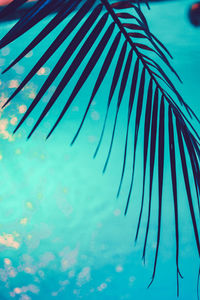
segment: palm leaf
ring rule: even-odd
[[[95,158],[97,154],[103,137],[106,123],[107,119],[108,113],[113,96],[115,90],[119,79],[121,69],[123,65],[124,60],[127,48],[127,42],[125,41],[121,50],[118,60],[115,70],[110,90],[107,107],[105,118],[101,135],[96,150],[94,154],[94,156]]]
[[[180,275],[182,279],[182,276],[179,269],[179,229],[178,208],[177,189],[177,180],[176,169],[175,152],[174,133],[172,115],[172,111],[169,105],[168,109],[169,127],[169,140],[170,160],[171,168],[172,184],[173,190],[174,210],[175,222],[176,242],[176,259],[177,279],[177,295],[179,295],[179,277]]]
[[[4,105],[5,106],[18,94],[73,32],[74,36],[62,54],[26,112],[16,127],[14,133],[18,130],[37,105],[63,69],[74,53],[76,53],[71,63],[39,117],[28,136],[29,139],[46,115],[50,111],[61,94],[79,68],[80,63],[84,62],[84,68],[75,85],[67,99],[58,118],[47,136],[48,139],[58,125],[73,102],[94,68],[104,53],[103,62],[97,73],[95,83],[83,117],[71,144],[74,143],[80,132],[92,102],[104,80],[115,55],[120,48],[118,57],[110,83],[106,112],[101,135],[94,156],[98,153],[103,139],[110,106],[119,85],[120,87],[117,95],[115,119],[109,148],[103,171],[106,170],[112,150],[120,107],[124,99],[125,92],[128,88],[127,82],[131,82],[130,89],[122,171],[117,196],[119,196],[122,186],[127,163],[126,159],[127,155],[131,115],[134,120],[134,143],[132,151],[133,162],[129,188],[125,210],[126,215],[129,206],[134,183],[134,174],[140,128],[144,128],[142,139],[144,143],[143,154],[143,186],[135,240],[137,241],[141,223],[144,203],[144,193],[146,185],[146,173],[149,172],[149,187],[148,212],[143,250],[143,259],[145,259],[148,238],[150,227],[153,183],[155,178],[155,161],[158,157],[157,179],[158,183],[158,217],[157,238],[153,272],[150,286],[155,276],[160,243],[163,196],[163,186],[165,158],[164,152],[165,144],[169,145],[170,166],[172,185],[175,223],[177,283],[177,294],[179,294],[179,276],[182,277],[179,268],[179,197],[177,189],[178,182],[177,173],[177,162],[180,158],[188,202],[198,254],[200,255],[199,228],[199,216],[196,215],[191,191],[194,183],[199,211],[200,212],[199,196],[200,192],[200,137],[190,121],[194,118],[199,122],[197,116],[185,102],[162,67],[163,63],[181,81],[169,60],[172,56],[163,44],[151,32],[140,6],[140,1],[122,1],[110,4],[107,0],[85,0],[38,0],[29,10],[0,41],[0,48],[4,47],[22,35],[52,12],[57,12],[41,32],[32,40],[15,60],[5,69],[3,74],[11,68],[55,29],[66,17],[70,17],[69,21],[36,63]],[[16,12],[27,0],[14,0],[0,12],[0,18],[2,19]],[[188,168],[192,166],[193,182],[189,179]],[[152,58],[151,53],[156,54],[157,58]],[[165,127],[170,131],[167,137]],[[93,52],[88,52],[94,44]],[[175,136],[178,136],[178,143],[175,142]],[[147,158],[148,152],[150,157],[149,162]],[[168,118],[164,111],[168,111]],[[190,158],[190,165],[186,157]],[[142,114],[146,115],[143,121]],[[147,7],[149,2],[145,1]]]
[[[143,258],[145,262],[146,247],[149,230],[150,220],[151,212],[152,192],[153,181],[154,169],[155,157],[156,141],[157,129],[158,109],[158,88],[156,88],[154,96],[153,110],[152,115],[151,133],[150,144],[150,162],[149,173],[150,171],[149,195],[148,215],[146,231],[144,244],[143,253]]]
[[[111,152],[113,143],[116,126],[117,120],[118,115],[123,96],[127,82],[128,77],[130,69],[132,58],[132,54],[133,56],[132,49],[129,53],[124,70],[121,82],[118,99],[117,105],[117,109],[114,122],[113,131],[110,144],[108,155],[104,166],[103,172],[105,172]]]
[[[143,210],[144,200],[145,183],[146,175],[147,159],[147,155],[149,140],[150,122],[151,118],[152,102],[152,79],[150,79],[148,90],[147,100],[145,117],[144,136],[144,142],[143,161],[144,161],[143,166],[143,183],[142,196],[141,205],[138,223],[135,239],[135,241],[137,241],[140,225]]]

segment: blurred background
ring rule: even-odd
[[[106,84],[105,82],[96,97],[80,135],[74,146],[70,147],[70,143],[79,125],[89,94],[89,87],[85,86],[67,115],[49,140],[44,140],[58,111],[50,112],[41,125],[28,142],[26,138],[36,119],[38,113],[48,100],[56,85],[52,86],[43,98],[41,103],[18,132],[14,136],[12,132],[51,70],[55,58],[52,58],[26,86],[23,90],[4,110],[0,109],[0,167],[1,171],[0,208],[0,299],[18,299],[22,300],[39,299],[103,299],[107,300],[130,299],[176,299],[175,237],[173,211],[173,204],[169,171],[166,166],[164,184],[164,199],[161,244],[155,281],[150,289],[146,288],[151,279],[155,250],[157,223],[157,204],[153,206],[153,215],[148,244],[146,265],[141,262],[146,216],[144,216],[138,242],[134,245],[134,238],[140,201],[142,184],[142,141],[136,164],[136,183],[134,187],[128,214],[124,218],[124,211],[129,183],[126,176],[120,197],[116,200],[116,196],[122,165],[121,129],[123,122],[123,113],[119,118],[115,143],[107,171],[103,176],[102,171],[107,153],[112,127],[113,120],[110,116],[104,141],[96,159],[92,159],[101,131],[106,106],[105,95]],[[172,78],[184,99],[200,118],[200,105],[199,80],[200,57],[199,28],[192,25],[187,13],[195,1],[150,2],[151,11],[144,6],[143,12],[147,18],[151,31],[167,46],[174,58],[173,65],[183,80],[182,85]],[[199,261],[194,239],[185,191],[180,183],[179,189],[180,217],[180,266],[184,279],[180,281],[180,300],[197,299],[197,278]],[[0,76],[0,102],[2,106],[31,68],[41,54],[42,44],[37,47],[7,73]],[[0,51],[0,71],[4,70],[23,48],[23,41],[31,40],[52,16],[46,19],[16,41]],[[6,20],[0,23],[0,36],[3,37],[17,20]],[[0,5],[4,5],[6,1],[1,1]],[[121,111],[126,109],[125,104]]]

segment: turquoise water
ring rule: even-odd
[[[126,99],[122,105],[116,131],[116,136],[111,157],[106,173],[102,176],[102,171],[108,150],[116,103],[113,101],[106,132],[101,148],[95,160],[92,159],[100,135],[105,112],[109,73],[94,101],[79,137],[73,147],[68,146],[77,130],[91,91],[90,87],[97,68],[90,77],[90,81],[81,91],[65,117],[49,140],[44,140],[57,117],[64,100],[64,95],[68,95],[77,77],[72,79],[52,111],[48,115],[28,142],[26,138],[34,123],[38,114],[45,105],[59,80],[50,89],[40,104],[18,132],[13,136],[12,131],[44,81],[57,57],[64,50],[64,45],[57,53],[10,104],[4,111],[0,111],[1,118],[0,123],[0,163],[2,177],[0,195],[0,299],[18,299],[22,300],[37,299],[124,299],[176,299],[175,237],[172,192],[167,159],[165,165],[163,211],[161,243],[155,280],[150,289],[146,288],[151,279],[155,252],[157,223],[156,183],[154,186],[153,215],[148,243],[146,265],[141,261],[147,212],[147,191],[145,211],[138,243],[134,245],[134,240],[142,186],[142,152],[143,142],[139,140],[136,164],[136,179],[127,216],[123,217],[126,203],[132,154],[128,154],[128,166],[120,197],[116,198],[122,164],[125,127],[123,126],[127,110]],[[183,86],[177,82],[177,87],[185,100],[200,117],[199,98],[199,75],[200,57],[199,30],[192,27],[187,19],[187,11],[190,1],[174,2],[153,4],[150,12],[144,9],[152,31],[163,41],[174,57],[173,65],[183,80]],[[196,299],[197,277],[199,261],[194,239],[183,180],[180,174],[179,190],[180,236],[180,266],[184,279],[180,281],[180,300]],[[14,90],[39,56],[44,46],[51,42],[50,37],[7,73],[0,78],[0,100],[3,104]],[[2,71],[23,48],[24,40],[31,40],[37,30],[46,25],[45,20],[31,31],[17,41],[1,50],[0,67]],[[1,23],[0,33],[2,37],[14,23]],[[52,34],[57,35],[64,23]]]

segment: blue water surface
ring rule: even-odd
[[[45,80],[58,56],[65,48],[66,42],[37,74],[0,114],[0,158],[1,178],[0,201],[0,299],[40,300],[59,299],[103,299],[107,300],[136,299],[150,299],[154,300],[176,299],[175,230],[168,147],[166,149],[161,239],[155,280],[150,289],[146,289],[151,279],[155,254],[157,227],[157,182],[154,183],[151,228],[148,241],[146,263],[141,262],[147,216],[148,188],[145,193],[145,205],[138,242],[134,243],[135,232],[137,225],[142,186],[142,178],[143,140],[138,140],[135,181],[128,213],[125,218],[124,213],[130,181],[132,161],[132,151],[128,152],[126,175],[124,180],[120,197],[116,199],[123,160],[124,140],[126,126],[128,97],[123,102],[120,111],[112,153],[106,172],[102,176],[102,171],[108,151],[116,106],[116,100],[112,103],[105,136],[96,159],[92,159],[100,136],[105,112],[109,81],[114,64],[112,66],[103,84],[93,102],[82,130],[75,144],[70,148],[70,143],[79,125],[91,93],[91,88],[95,75],[101,64],[101,60],[64,118],[51,137],[45,142],[45,138],[55,121],[80,73],[73,78],[55,105],[55,109],[50,111],[30,140],[26,141],[27,136],[48,100],[70,63],[66,67],[31,115],[16,134],[12,135],[15,126],[34,98],[41,85]],[[200,45],[199,41],[200,31],[190,25],[187,16],[189,4],[193,1],[175,1],[151,4],[151,10],[143,9],[152,32],[167,46],[174,58],[173,65],[183,80],[183,85],[172,75],[172,79],[185,100],[200,117],[200,94],[199,89]],[[197,299],[197,278],[199,262],[182,175],[180,171],[179,180],[180,252],[180,268],[184,278],[180,282],[180,300]],[[7,73],[0,76],[0,100],[3,104],[29,71],[48,45],[68,20],[66,20],[43,42]],[[48,20],[44,20],[18,40],[0,51],[0,66],[1,72],[16,56],[35,35],[37,31],[44,27]],[[1,23],[0,32],[1,37],[11,28],[14,22]],[[133,142],[130,138],[129,147],[133,147]],[[197,203],[193,204],[197,212]]]

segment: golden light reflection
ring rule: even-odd
[[[117,265],[119,266],[116,266],[115,271],[119,273],[123,271],[123,267],[121,265]]]
[[[41,76],[44,75],[48,75],[50,71],[51,70],[47,67],[42,67],[38,70],[37,75]]]
[[[4,92],[2,92],[0,96],[0,112],[3,112],[2,106],[5,104],[8,99],[8,96],[7,98]]]
[[[36,97],[36,93],[33,91],[31,91],[29,95],[29,96],[30,99],[34,99]]]
[[[105,283],[101,283],[103,284],[99,284],[101,285],[97,287],[97,290],[100,291],[104,290],[107,286],[107,284]]]
[[[28,220],[27,218],[24,218],[20,220],[20,224],[25,225],[27,224]]]
[[[8,87],[11,88],[18,88],[19,87],[19,83],[18,80],[10,80],[9,85]]]
[[[3,233],[3,235],[0,235],[0,244],[5,246],[8,247],[15,248],[13,249],[17,249],[21,246],[20,245],[16,240],[15,242],[14,238],[12,234],[7,234]]]
[[[7,265],[11,265],[11,260],[9,258],[5,258],[4,261],[5,264]]]
[[[21,289],[17,287],[14,289],[14,293],[16,294],[20,294],[21,293]]]
[[[18,121],[17,117],[12,117],[10,121],[11,126],[12,125],[16,125],[17,121]]]
[[[24,56],[27,58],[28,58],[32,57],[33,53],[32,49],[31,51]]]
[[[25,105],[20,105],[18,108],[19,113],[22,114],[26,112],[27,108],[27,106]]]
[[[9,142],[14,141],[14,136],[8,132],[7,128],[9,123],[8,119],[1,119],[0,122],[0,135],[2,135],[3,139],[8,139]]]
[[[33,209],[33,206],[31,202],[27,202],[26,204],[27,208],[32,209]]]
[[[41,67],[37,73],[37,75],[40,75],[38,76],[43,75],[45,74],[45,68],[43,66],[42,69]]]

